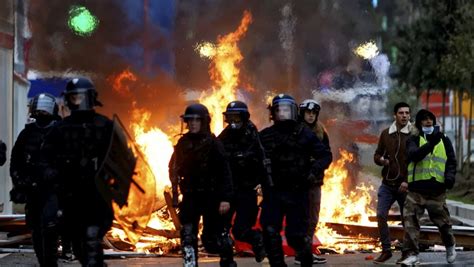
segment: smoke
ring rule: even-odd
[[[389,81],[388,72],[390,67],[390,63],[387,56],[384,54],[380,54],[370,59],[370,62],[375,72],[376,78],[377,76],[377,81],[378,85],[382,87],[386,91],[389,87]]]
[[[97,30],[89,37],[78,36],[68,28],[68,10],[79,2],[72,0],[34,0],[28,7],[28,19],[32,34],[28,65],[29,69],[35,71],[39,77],[59,77],[86,76],[92,79],[99,93],[99,97],[105,107],[97,110],[109,116],[116,112],[127,125],[130,118],[131,111],[134,107],[144,108],[152,112],[152,121],[157,124],[165,124],[184,109],[185,104],[181,93],[183,89],[174,80],[173,42],[170,31],[174,24],[174,1],[137,1],[131,0],[117,1],[113,0],[85,1],[81,4],[100,20]],[[110,78],[129,68],[137,77],[137,81],[129,82],[130,94],[122,95],[113,90]],[[162,14],[159,12],[166,12],[166,16]]]
[[[320,100],[348,105],[353,101],[359,101],[361,95],[372,95],[383,94],[388,84],[386,77],[389,64],[387,58],[376,58],[372,63],[378,86],[365,82],[360,60],[355,60],[349,44],[360,43],[371,39],[378,29],[375,16],[368,11],[371,3],[360,1],[318,1],[310,0],[290,1],[286,0],[264,1],[152,1],[116,0],[86,1],[82,3],[100,20],[98,28],[91,37],[77,37],[67,26],[67,15],[70,6],[78,2],[73,0],[31,0],[28,16],[33,35],[28,66],[42,73],[84,73],[92,78],[99,90],[99,95],[105,106],[103,112],[109,115],[118,112],[122,118],[127,118],[134,102],[136,107],[144,107],[153,112],[152,121],[157,124],[176,123],[186,104],[184,95],[191,88],[199,91],[211,88],[212,83],[208,73],[208,61],[201,59],[194,49],[195,44],[205,41],[214,42],[218,37],[235,30],[239,24],[244,10],[251,10],[253,17],[253,22],[246,35],[238,44],[244,57],[240,65],[241,71],[239,89],[240,95],[250,106],[253,120],[257,121],[260,128],[269,124],[268,118],[267,101],[279,93],[287,93],[295,97],[298,102],[312,96]],[[130,95],[122,95],[114,91],[108,79],[128,68],[137,75],[137,81],[129,81]],[[333,113],[326,104],[321,111],[337,117],[339,113],[349,119],[352,112],[345,107]],[[324,84],[323,80],[330,81],[331,93],[326,95],[320,90]],[[161,8],[157,5],[170,4],[172,8]],[[351,68],[351,63],[358,67]],[[165,27],[161,21],[166,20]]]
[[[292,88],[292,77],[294,61],[294,34],[297,18],[293,16],[292,9],[292,5],[288,2],[281,10],[282,18],[279,23],[280,27],[279,38],[281,46],[284,51],[288,78],[288,88]]]

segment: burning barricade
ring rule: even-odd
[[[152,112],[134,107],[131,128],[138,148],[143,154],[144,160],[150,164],[149,168],[140,172],[140,177],[136,177],[147,193],[146,199],[152,204],[147,206],[148,222],[145,228],[136,220],[131,218],[143,216],[136,212],[145,210],[139,204],[144,202],[143,195],[138,191],[132,190],[129,200],[129,207],[120,208],[114,205],[117,221],[108,235],[110,245],[117,249],[124,250],[143,251],[161,254],[176,250],[178,246],[178,234],[179,224],[175,210],[172,206],[169,189],[170,185],[168,170],[168,165],[173,149],[173,144],[181,131],[180,126],[172,127],[166,131],[153,127],[149,121]],[[349,174],[346,165],[353,161],[353,155],[347,151],[341,150],[339,159],[333,163],[326,172],[324,185],[322,189],[322,206],[319,226],[317,233],[318,238],[324,246],[339,252],[347,250],[375,248],[375,239],[367,244],[365,238],[361,244],[356,244],[349,242],[350,238],[344,238],[330,228],[330,223],[373,224],[368,218],[376,213],[369,208],[374,188],[360,184],[354,191],[348,191],[347,187]],[[252,20],[251,12],[245,12],[242,20],[236,31],[220,37],[216,44],[204,43],[196,46],[196,49],[202,57],[211,59],[209,74],[216,85],[210,90],[202,93],[198,101],[208,106],[212,117],[212,130],[216,135],[222,131],[222,113],[229,102],[238,98],[239,70],[238,64],[242,61],[243,57],[238,47],[237,43],[245,34]],[[117,92],[127,94],[130,90],[124,81],[137,81],[136,77],[130,70],[126,70],[113,79],[114,88]],[[135,209],[134,205],[140,206]]]

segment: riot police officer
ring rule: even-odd
[[[192,104],[185,109],[184,115],[181,116],[189,131],[181,137],[175,147],[174,153],[170,162],[170,175],[173,183],[179,183],[179,187],[183,196],[179,215],[182,226],[181,231],[181,243],[184,262],[184,266],[198,266],[197,236],[200,218],[203,217],[203,233],[208,239],[217,240],[218,250],[220,257],[220,266],[236,266],[233,256],[233,242],[229,235],[229,228],[227,224],[226,214],[229,210],[232,197],[232,179],[228,162],[225,156],[223,145],[210,131],[210,116],[207,108],[201,104]],[[205,247],[207,242],[203,241]]]
[[[280,94],[273,98],[270,108],[273,125],[263,130],[260,136],[267,155],[271,160],[271,168],[274,187],[263,184],[263,198],[261,218],[260,222],[263,228],[265,248],[271,266],[287,266],[284,260],[282,245],[281,231],[284,217],[286,216],[286,222],[285,233],[288,244],[293,248],[300,257],[301,266],[311,266],[313,261],[311,250],[311,241],[307,234],[309,223],[309,187],[324,171],[330,164],[332,160],[331,152],[316,136],[312,131],[297,121],[297,106],[295,101],[290,95]]]
[[[256,222],[259,209],[257,205],[257,198],[256,189],[260,186],[262,163],[263,161],[261,147],[257,129],[250,119],[250,115],[247,105],[240,101],[233,101],[228,104],[224,113],[225,121],[228,125],[218,137],[223,143],[231,167],[234,189],[234,199],[232,202],[231,216],[235,213],[234,223],[232,227],[232,232],[235,239],[241,241],[246,242],[251,244],[257,262],[261,262],[265,256],[263,241],[263,237],[261,231],[252,229]]]
[[[105,116],[96,113],[93,107],[102,105],[97,98],[98,94],[92,82],[85,78],[74,78],[67,83],[64,93],[64,103],[71,110],[71,114],[58,124],[47,138],[45,143],[50,143],[53,149],[45,152],[45,157],[50,158],[50,166],[47,171],[47,176],[59,175],[64,178],[61,183],[60,206],[65,225],[69,230],[74,229],[71,233],[74,254],[79,260],[83,266],[103,266],[104,262],[101,241],[104,236],[111,226],[113,218],[113,211],[111,201],[103,197],[103,192],[99,191],[96,180],[105,180],[105,177],[95,177],[105,157],[111,137],[113,122]]]
[[[57,104],[54,96],[46,93],[42,93],[32,98],[29,108],[30,118],[32,122],[26,125],[19,135],[13,147],[11,156],[10,169],[10,175],[12,179],[13,188],[10,194],[12,201],[16,203],[26,203],[25,210],[26,222],[32,233],[33,243],[34,249],[39,262],[40,266],[57,266],[57,244],[58,240],[57,229],[58,197],[57,199],[58,182],[42,175],[46,167],[45,163],[41,156],[41,150],[44,145],[44,138],[52,129],[54,124],[56,123],[55,116],[57,112]]]
[[[319,115],[321,108],[320,104],[315,99],[305,99],[299,106],[299,121],[314,132],[320,141],[330,149],[329,138],[324,126],[318,120]],[[321,201],[321,187],[323,184],[324,173],[320,173],[320,176],[310,186],[309,201],[310,213],[310,226],[308,230],[308,235],[312,241],[319,220],[319,216]],[[313,263],[318,264],[327,263],[326,259],[313,254]],[[295,263],[299,264],[299,255],[295,255]]]

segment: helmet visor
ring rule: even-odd
[[[40,95],[38,98],[36,105],[34,108],[33,112],[36,111],[43,111],[49,114],[49,115],[53,115],[56,103],[55,101],[56,100],[51,97],[46,95]]]
[[[184,114],[186,115],[181,115],[181,119],[182,118],[184,122],[187,122],[191,120],[200,119],[202,120],[202,116],[198,114]]]
[[[228,113],[224,115],[224,118],[226,123],[237,122],[242,122],[242,118],[240,114],[238,113]]]
[[[275,121],[295,120],[296,120],[297,116],[297,112],[296,107],[294,104],[286,103],[280,103],[275,105],[274,110],[274,116],[273,116]]]
[[[93,109],[94,105],[94,98],[91,94],[91,91],[87,91],[83,92],[71,92],[66,94],[65,97],[65,103],[66,101],[68,107],[72,110],[89,110]]]

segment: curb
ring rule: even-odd
[[[446,201],[451,217],[453,217],[460,220],[464,223],[468,225],[474,226],[474,205],[470,204],[466,204],[458,201],[450,200],[446,200]]]

